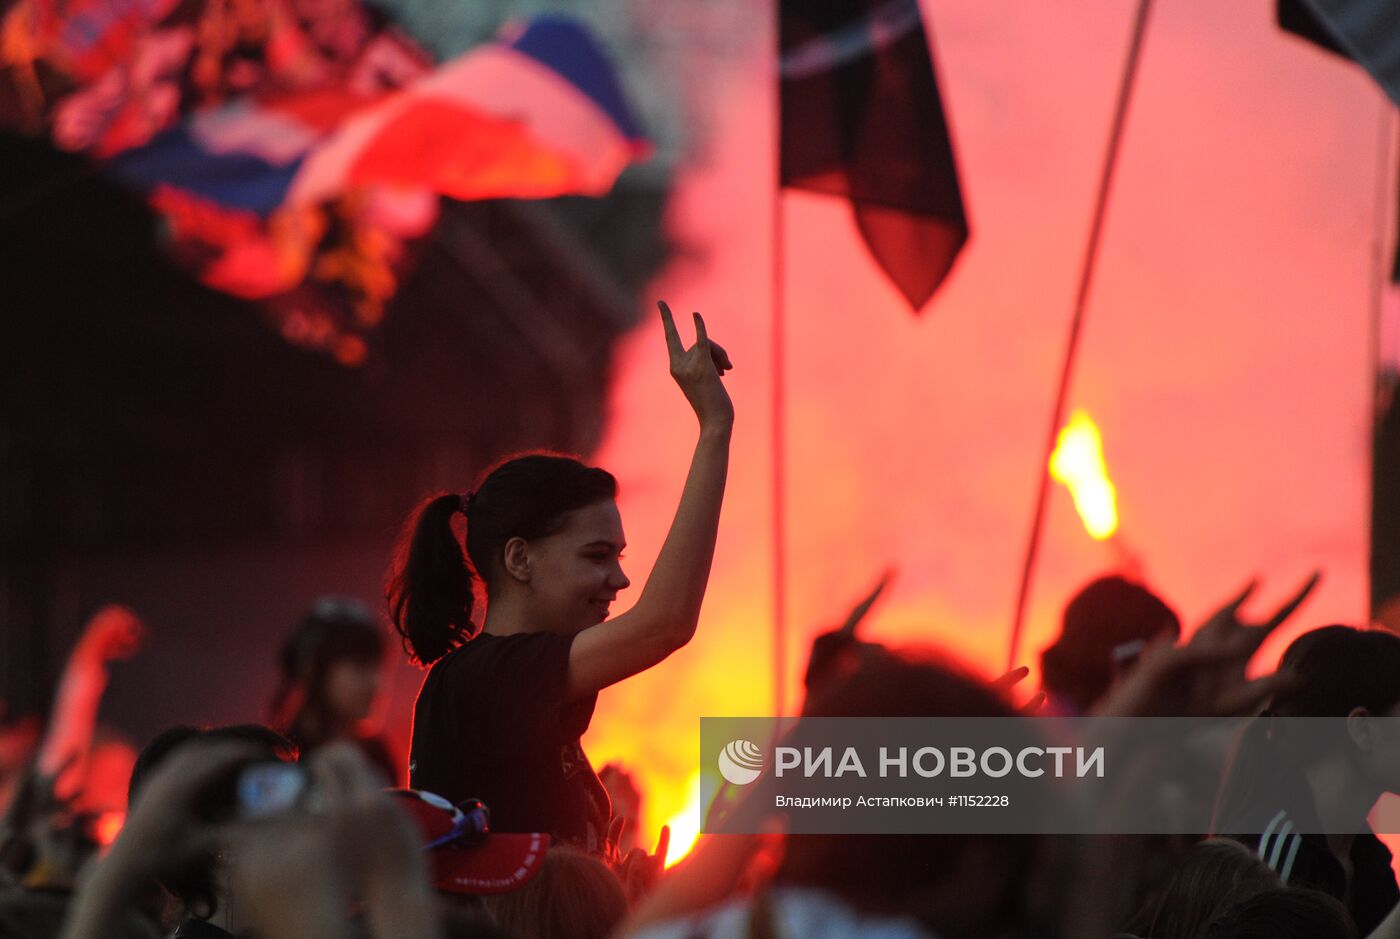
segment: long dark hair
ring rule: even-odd
[[[1216,832],[1246,831],[1278,809],[1297,806],[1264,805],[1263,793],[1282,793],[1308,807],[1312,800],[1301,773],[1308,756],[1270,735],[1270,717],[1344,717],[1359,706],[1376,715],[1384,715],[1400,702],[1400,636],[1382,630],[1365,630],[1343,625],[1330,625],[1304,633],[1292,642],[1280,659],[1279,672],[1291,680],[1277,692],[1265,712],[1253,720],[1240,737],[1221,786],[1212,827]]]
[[[1276,873],[1248,848],[1239,842],[1226,839],[1212,839],[1196,844],[1186,851],[1157,894],[1129,921],[1126,932],[1155,939],[1198,939],[1204,929],[1234,906],[1260,893],[1279,888],[1282,884]]]
[[[489,470],[474,491],[461,495],[443,492],[428,497],[419,504],[405,525],[385,581],[385,597],[392,620],[412,660],[427,666],[472,637],[478,627],[472,622],[474,577],[481,579],[489,596],[497,576],[505,545],[511,538],[538,539],[558,532],[566,525],[569,512],[617,497],[617,484],[613,475],[564,454],[534,453],[507,459]],[[453,529],[453,518],[460,511],[466,518],[464,543]]]
[[[386,638],[369,607],[355,598],[325,596],[317,599],[284,643],[279,656],[280,678],[270,709],[272,727],[291,738],[301,749],[309,749],[322,741],[307,738],[308,732],[325,733],[329,716],[323,694],[326,675],[336,662],[349,661],[377,665],[384,659]]]

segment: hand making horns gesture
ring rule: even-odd
[[[1251,680],[1246,679],[1245,668],[1267,637],[1297,610],[1319,582],[1320,573],[1314,573],[1271,617],[1254,623],[1241,618],[1240,609],[1256,588],[1253,581],[1237,596],[1220,608],[1181,646],[1162,641],[1149,646],[1136,666],[1095,709],[1096,714],[1114,716],[1224,716],[1250,714],[1290,679],[1282,673]]]
[[[704,321],[698,312],[693,314],[697,341],[688,350],[684,347],[669,307],[663,300],[658,302],[669,355],[670,372],[694,410],[702,429],[727,429],[734,420],[734,408],[721,379],[723,372],[733,367],[725,350],[717,343],[708,338]]]

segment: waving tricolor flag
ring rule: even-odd
[[[508,31],[502,40],[467,53],[347,121],[330,141],[316,148],[302,166],[289,192],[294,201],[314,201],[356,185],[387,184],[428,187],[442,194],[465,200],[507,197],[540,198],[572,193],[604,195],[627,163],[647,152],[647,145],[626,104],[610,66],[587,32],[573,20],[545,16]]]
[[[563,16],[543,16],[505,29],[497,39],[438,66],[381,15],[358,5],[305,14],[309,19],[270,16],[262,25],[205,18],[205,1],[123,0],[117,17],[101,0],[78,2],[57,18],[45,0],[20,0],[0,22],[0,122],[26,132],[41,128],[59,147],[92,155],[106,172],[142,192],[164,217],[172,251],[206,284],[263,303],[285,337],[330,351],[348,364],[364,356],[359,333],[376,325],[402,271],[405,240],[423,234],[437,217],[438,195],[464,200],[605,194],[625,166],[648,149],[607,58],[583,26]],[[67,69],[68,82],[42,86],[25,78]],[[346,40],[330,47],[311,39],[329,31]],[[222,23],[228,35],[207,32],[209,22]]]
[[[267,215],[286,204],[319,203],[360,187],[384,185],[432,192],[464,200],[495,198],[542,198],[568,194],[605,195],[624,166],[649,150],[606,58],[583,27],[564,17],[544,17],[507,29],[501,39],[463,54],[398,90],[368,100],[318,92],[256,100],[244,99],[196,112],[143,147],[117,154],[110,163],[115,174],[141,187],[176,186],[225,206]]]

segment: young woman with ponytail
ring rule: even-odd
[[[625,542],[612,475],[567,456],[539,453],[507,460],[488,471],[473,491],[429,497],[407,524],[385,583],[389,612],[412,658],[429,669],[415,707],[409,784],[458,801],[473,797],[487,803],[495,831],[541,831],[589,850],[602,850],[610,815],[607,796],[579,744],[600,690],[653,666],[689,641],[696,628],[713,554],[727,469],[734,410],[720,377],[731,366],[725,350],[707,338],[704,321],[695,313],[696,343],[685,349],[666,304],[659,305],[673,376],[698,419],[698,439],[675,518],[649,578],[631,610],[609,619],[609,606],[630,583],[620,563]],[[482,583],[486,611],[479,623],[473,617],[475,579]]]
[[[1400,716],[1400,635],[1333,624],[1305,633],[1293,641],[1280,660],[1279,674],[1284,681],[1265,711],[1248,726],[1238,744],[1217,799],[1215,831],[1260,833],[1239,836],[1289,885],[1319,889],[1344,902],[1362,936],[1368,934],[1400,901],[1389,850],[1367,828],[1366,817],[1382,793],[1400,791],[1400,747],[1391,718]],[[1345,736],[1316,741],[1317,730],[1303,736],[1284,718],[1346,718]]]

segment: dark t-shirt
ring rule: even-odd
[[[1316,889],[1329,894],[1345,905],[1360,935],[1368,935],[1400,901],[1400,890],[1393,871],[1391,851],[1372,833],[1360,833],[1355,836],[1348,854],[1352,870],[1349,884],[1344,868],[1332,852],[1324,835],[1294,833],[1297,828],[1314,833],[1322,827],[1313,806],[1300,799],[1290,811],[1278,812],[1269,818],[1273,825],[1264,827],[1267,833],[1277,832],[1266,839],[1258,835],[1236,836],[1238,840],[1255,849],[1266,863],[1282,876],[1286,870],[1286,886]]]
[[[1374,834],[1357,834],[1352,844],[1349,857],[1352,869],[1351,880],[1348,885],[1345,871],[1328,846],[1325,836],[1305,833],[1301,838],[1293,869],[1288,880],[1288,886],[1306,887],[1326,892],[1345,904],[1360,935],[1364,936],[1373,931],[1400,900],[1400,893],[1391,864],[1392,854]]]
[[[569,651],[574,637],[542,632],[496,636],[483,633],[435,662],[426,677],[416,702],[410,757],[410,785],[456,802],[475,797],[489,806],[493,831],[544,833],[594,852],[600,848],[610,814],[609,798],[578,742],[591,720],[597,694],[575,701],[566,701]]]

